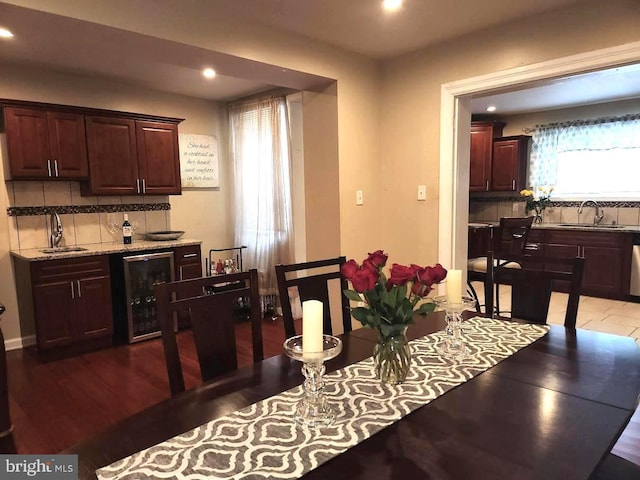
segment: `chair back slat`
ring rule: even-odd
[[[301,302],[314,299],[320,301],[324,304],[323,315],[323,332],[329,335],[333,334],[330,306],[329,281],[339,279],[341,292],[348,287],[347,281],[341,275],[340,268],[346,261],[345,256],[335,258],[285,265],[276,265],[275,269],[281,306],[283,314],[283,320],[286,339],[296,335],[293,312],[289,297],[289,288],[296,287]],[[346,333],[352,330],[350,311],[348,301],[342,293],[340,297],[343,329]],[[303,272],[304,276],[288,278],[287,273],[298,273]],[[322,273],[312,273],[316,269],[323,269]],[[333,268],[332,272],[325,272],[326,268]]]
[[[249,301],[254,363],[264,359],[257,269],[245,272],[158,284],[155,288],[162,338],[171,393],[175,395],[185,390],[185,384],[175,330],[175,312],[186,312],[189,317],[202,377],[206,381],[237,368],[237,357],[235,335],[236,308],[238,299],[248,297]]]
[[[515,255],[524,253],[526,243],[532,224],[534,217],[501,217],[499,228],[495,231],[493,241],[493,251],[497,254],[511,254]]]

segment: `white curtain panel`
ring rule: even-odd
[[[235,244],[249,247],[243,257],[245,269],[258,268],[261,295],[271,295],[277,292],[274,266],[279,263],[291,263],[293,256],[292,197],[291,162],[287,107],[284,96],[229,106],[230,143],[233,183],[233,200],[232,205],[235,222]]]

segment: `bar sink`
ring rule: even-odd
[[[40,252],[50,254],[62,253],[75,252],[85,251],[88,249],[86,248],[74,246],[64,246],[62,247],[49,248],[41,249]]]

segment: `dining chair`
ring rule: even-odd
[[[1,328],[0,330],[0,453],[5,454],[13,454],[17,453],[16,447],[13,435],[13,427],[10,416],[9,403],[8,386],[7,363],[4,339]],[[5,310],[5,306],[0,303],[0,316]]]
[[[235,326],[237,299],[249,297],[253,361],[258,362],[264,359],[257,269],[244,272],[157,284],[155,288],[158,314],[171,394],[175,395],[185,390],[184,378],[176,336],[176,315],[180,312],[185,312],[189,317],[202,378],[204,382],[224,373],[234,370],[238,367],[235,336]],[[202,294],[194,296],[195,289]]]
[[[351,317],[348,299],[341,292],[348,288],[347,280],[343,278],[340,269],[347,259],[343,256],[335,258],[286,265],[280,264],[275,266],[275,270],[286,338],[292,337],[296,335],[293,310],[289,293],[290,288],[296,289],[301,302],[314,299],[322,302],[324,306],[323,311],[323,333],[332,336],[333,330],[331,321],[330,300],[330,284],[335,283],[340,286],[341,318],[344,332],[352,331]]]
[[[491,249],[496,255],[517,254],[524,254],[527,243],[527,240],[532,224],[534,217],[502,217],[498,228],[492,230]],[[487,270],[487,256],[482,256],[468,259],[467,272],[467,280],[468,290],[476,303],[476,309],[479,314],[481,310],[477,293],[472,284],[473,281],[485,282]],[[515,263],[509,263],[507,268],[516,268],[519,266]]]
[[[504,255],[497,257],[491,252],[487,253],[487,274],[485,278],[485,304],[488,315],[495,315],[499,318],[505,316],[503,312],[493,306],[498,304],[493,300],[498,294],[494,288],[501,284],[511,285],[511,298],[510,317],[516,318],[534,323],[546,324],[552,291],[559,283],[568,286],[568,297],[564,323],[565,327],[574,329],[576,324],[584,266],[584,257],[566,258],[555,258],[533,255]],[[510,264],[517,264],[518,268],[511,268]]]

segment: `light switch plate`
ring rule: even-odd
[[[426,185],[418,185],[418,189],[417,198],[418,201],[425,201],[426,199]]]
[[[359,206],[363,205],[363,190],[357,190],[356,193],[356,205]]]

